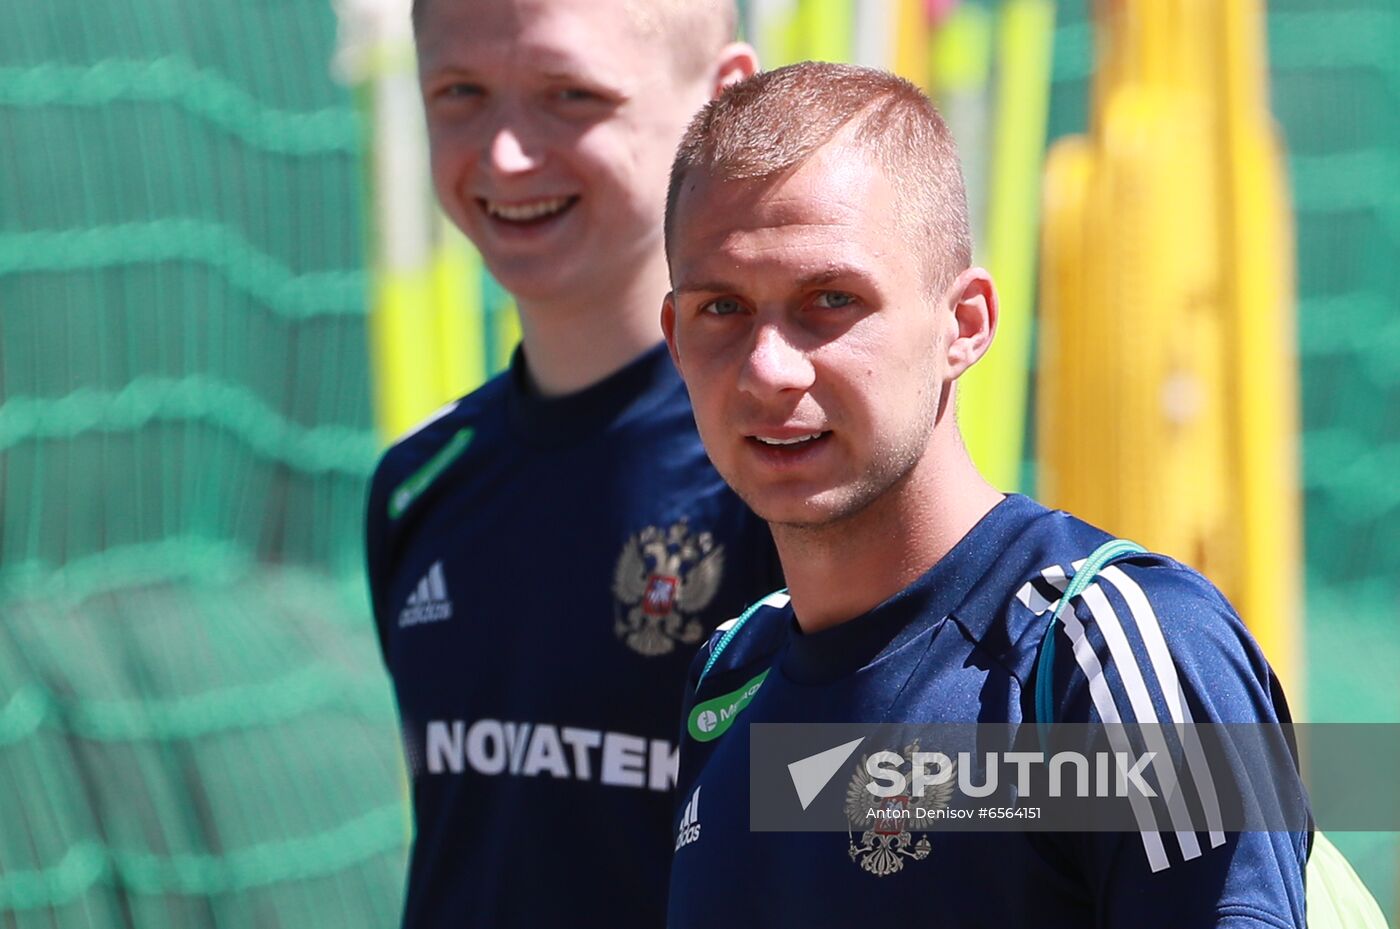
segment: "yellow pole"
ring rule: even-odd
[[[1299,527],[1296,439],[1297,391],[1292,313],[1291,233],[1279,152],[1265,101],[1261,6],[1257,0],[1102,0],[1095,9],[1102,66],[1094,85],[1091,134],[1057,144],[1047,164],[1039,420],[1043,495],[1048,501],[1204,570],[1232,599],[1295,697],[1302,685],[1298,671]]]
[[[799,0],[750,0],[750,18],[754,25],[752,41],[758,52],[762,67],[770,70],[801,60],[797,11]]]
[[[1040,202],[1041,163],[1048,111],[1054,8],[1052,0],[1008,0],[1000,14],[996,57],[999,80],[984,261],[998,283],[1002,309],[1001,326],[992,350],[963,378],[959,386],[959,423],[973,458],[992,483],[1007,490],[1018,489],[1026,412],[1038,222],[1034,206]]]
[[[433,306],[432,232],[433,216],[426,144],[411,36],[406,23],[393,20],[394,29],[365,60],[365,79],[369,89],[371,132],[369,201],[372,206],[373,276],[370,330],[376,419],[382,442],[389,443],[441,403],[439,356],[430,349],[428,339],[436,321]]]
[[[799,59],[847,62],[851,61],[851,42],[855,26],[855,10],[852,0],[799,0],[796,25],[798,38],[797,52]]]
[[[1039,310],[1039,372],[1036,414],[1038,433],[1038,482],[1040,495],[1060,506],[1075,510],[1075,489],[1101,485],[1105,463],[1099,455],[1078,456],[1076,418],[1087,404],[1084,399],[1095,395],[1085,380],[1092,367],[1079,362],[1089,347],[1076,351],[1073,346],[1086,340],[1085,309],[1088,305],[1088,275],[1094,263],[1089,247],[1085,218],[1096,165],[1096,150],[1089,137],[1070,137],[1053,146],[1047,157],[1043,203],[1042,283]]]
[[[1301,513],[1298,442],[1299,399],[1294,292],[1293,231],[1280,145],[1268,112],[1263,4],[1257,0],[1233,0],[1214,8],[1223,59],[1231,65],[1223,70],[1223,141],[1231,156],[1223,162],[1225,201],[1230,207],[1225,219],[1234,272],[1227,280],[1234,312],[1230,318],[1235,376],[1231,379],[1232,495],[1236,502],[1242,539],[1240,581],[1236,601],[1297,704],[1303,705]]]
[[[440,404],[438,359],[426,346],[424,336],[434,328],[430,275],[425,271],[396,272],[380,268],[374,272],[374,295],[370,318],[371,356],[374,378],[375,413],[381,441],[390,444]]]
[[[895,57],[893,69],[896,73],[920,87],[927,87],[930,78],[928,54],[929,50],[929,27],[922,0],[894,0],[898,4],[894,21],[894,39]]]
[[[1084,246],[1046,240],[1047,305],[1041,343],[1047,377],[1042,390],[1049,408],[1039,430],[1045,462],[1042,487],[1047,499],[1121,534],[1208,570],[1219,524],[1223,414],[1218,385],[1223,358],[1217,283],[1220,261],[1214,206],[1211,118],[1199,90],[1206,77],[1157,66],[1173,60],[1187,30],[1185,20],[1142,14],[1145,4],[1123,3],[1101,7],[1100,30],[1108,33],[1109,74],[1096,88],[1092,137],[1068,146],[1085,191],[1080,215],[1057,217],[1056,233],[1076,225]],[[1052,276],[1065,274],[1064,250],[1084,262],[1072,284]]]

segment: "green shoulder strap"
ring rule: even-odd
[[[1102,570],[1115,560],[1146,552],[1141,546],[1127,540],[1115,539],[1104,543],[1094,550],[1072,577],[1052,613],[1043,634],[1036,671],[1035,712],[1037,729],[1042,747],[1048,744],[1048,725],[1054,722],[1053,671],[1055,648],[1055,632],[1064,611],[1072,600],[1082,594]]]
[[[700,686],[723,652],[743,627],[761,608],[771,605],[771,599],[788,592],[785,587],[762,598],[746,609],[733,623],[716,642],[697,680],[695,692],[699,692]]]

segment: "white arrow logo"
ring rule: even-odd
[[[802,808],[805,812],[811,803],[863,741],[865,736],[788,764],[788,768]]]

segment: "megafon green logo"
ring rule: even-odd
[[[688,730],[691,737],[697,741],[706,742],[717,738],[724,734],[736,718],[750,702],[761,686],[770,671],[766,670],[735,690],[701,703],[692,709],[688,722]]]

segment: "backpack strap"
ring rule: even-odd
[[[1064,611],[1072,600],[1082,594],[1101,571],[1115,561],[1131,556],[1145,553],[1145,549],[1133,542],[1121,539],[1115,539],[1104,543],[1094,550],[1072,577],[1056,605],[1045,628],[1039,651],[1035,675],[1036,681],[1034,712],[1037,729],[1042,748],[1048,744],[1048,726],[1054,722],[1053,673],[1055,650],[1055,632]]]
[[[774,599],[787,596],[787,588],[783,588],[762,598],[750,606],[739,616],[732,623],[715,643],[696,683],[695,692],[698,693],[702,683],[723,652],[747,622],[764,606],[774,606]]]
[[[1387,929],[1385,917],[1375,899],[1344,857],[1313,824],[1310,816],[1304,867],[1307,924],[1315,929]],[[1071,579],[1051,615],[1042,638],[1036,669],[1034,716],[1042,749],[1048,751],[1048,725],[1054,722],[1053,671],[1056,627],[1071,600],[1081,595],[1101,571],[1115,561],[1146,552],[1141,546],[1126,540],[1116,539],[1105,543],[1094,550]],[[1281,688],[1271,679],[1271,698],[1286,708]],[[1291,728],[1284,732],[1296,764],[1298,758],[1297,746]]]

